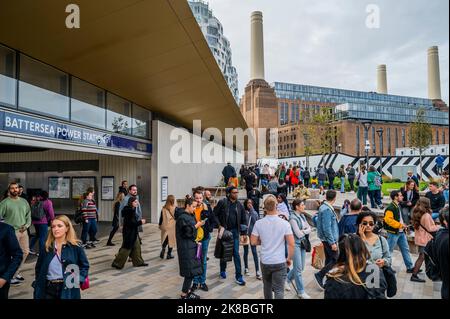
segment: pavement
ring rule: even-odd
[[[170,299],[179,298],[183,278],[179,276],[179,270],[176,250],[172,260],[160,259],[160,232],[157,225],[149,224],[144,226],[142,254],[145,261],[149,263],[148,267],[133,268],[128,262],[123,270],[117,270],[111,267],[111,263],[121,244],[121,234],[117,233],[114,240],[116,247],[106,247],[107,235],[110,228],[108,224],[103,223],[100,227],[99,237],[101,241],[95,249],[86,250],[90,265],[90,288],[82,292],[82,299]],[[250,252],[249,261],[250,276],[244,276],[247,283],[243,288],[234,282],[234,266],[232,262],[227,265],[228,277],[224,280],[219,278],[219,261],[213,255],[216,237],[216,231],[210,243],[208,254],[209,258],[207,273],[208,292],[199,291],[198,294],[204,299],[263,299],[263,286],[261,281],[256,279],[253,260]],[[440,282],[434,283],[427,279],[426,283],[416,283],[409,280],[410,276],[406,272],[399,252],[394,250],[393,261],[393,267],[397,272],[398,288],[397,299],[440,299]],[[10,299],[27,299],[32,298],[32,289],[31,284],[34,279],[35,256],[29,256],[21,271],[26,280],[19,286],[10,288]],[[307,260],[303,278],[306,292],[314,299],[323,299],[323,292],[317,288],[312,275],[316,270],[311,267],[311,254],[307,254]],[[285,299],[296,299],[293,292],[286,291]],[[311,237],[312,244],[318,243],[314,231]],[[243,248],[240,249],[242,267],[243,265]],[[413,262],[418,256],[413,254]]]

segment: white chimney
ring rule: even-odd
[[[387,88],[387,78],[386,65],[382,64],[383,65],[378,65],[377,70],[377,93],[383,94],[387,94],[388,93]]]
[[[440,78],[439,59],[438,46],[433,46],[428,49],[428,95],[429,99],[436,100],[441,100],[441,91]]]
[[[264,54],[263,31],[263,27],[262,12],[256,11],[251,13],[251,65],[250,80],[259,79],[264,80]]]

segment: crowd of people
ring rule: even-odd
[[[427,281],[421,273],[423,264],[428,265],[430,245],[434,246],[433,264],[437,267],[442,286],[442,298],[448,298],[448,174],[443,170],[441,183],[430,181],[425,197],[419,194],[419,182],[412,173],[403,187],[390,192],[390,203],[384,207],[381,192],[382,177],[372,165],[367,171],[363,165],[356,172],[352,166],[341,166],[336,173],[332,168],[320,167],[312,177],[307,169],[281,166],[272,171],[264,167],[241,167],[239,181],[234,167],[229,164],[222,171],[226,187],[226,196],[218,201],[213,199],[210,191],[200,186],[184,198],[184,205],[180,208],[174,195],[169,195],[161,211],[159,223],[161,247],[159,258],[167,260],[177,258],[180,276],[184,278],[179,296],[183,299],[200,299],[196,290],[209,291],[207,279],[209,245],[213,237],[217,236],[213,256],[221,261],[218,276],[223,280],[228,279],[227,264],[232,261],[234,265],[234,282],[243,287],[252,267],[256,279],[262,282],[264,299],[283,298],[286,290],[293,290],[299,299],[311,299],[302,280],[308,254],[321,249],[325,253],[321,268],[313,276],[326,299],[367,299],[391,297],[395,295],[395,272],[392,267],[392,255],[394,248],[398,246],[411,281],[421,283]],[[29,253],[37,255],[33,285],[35,299],[81,299],[81,291],[89,286],[89,263],[85,250],[96,248],[99,212],[95,199],[95,188],[88,188],[81,198],[73,221],[81,225],[81,241],[78,240],[71,220],[66,215],[57,215],[47,192],[42,192],[28,201],[17,183],[11,183],[0,206],[0,298],[7,298],[10,286],[21,284],[25,279],[19,271]],[[134,267],[144,267],[150,265],[143,260],[141,249],[144,220],[137,186],[123,181],[112,205],[113,218],[107,246],[115,246],[112,239],[119,230],[122,234],[122,242],[110,266],[116,269],[123,269],[129,260]],[[334,189],[334,180],[340,178],[340,185],[344,185],[347,178],[356,197],[345,202],[340,212],[335,209],[338,192],[345,192],[345,188]],[[66,289],[66,280],[72,273],[71,265],[78,265],[77,281],[79,285]],[[408,239],[412,235],[418,250],[418,259],[412,262]],[[380,285],[371,286],[367,282],[373,268],[379,271]],[[320,202],[313,219],[306,208],[310,201]],[[309,237],[315,229],[320,244],[313,247]],[[247,198],[241,202],[238,188],[246,189]],[[311,199],[315,187],[321,191],[319,200]],[[30,243],[29,228],[34,225],[35,233]],[[249,266],[250,250],[253,258],[253,267]],[[382,215],[376,213],[373,208],[385,210]],[[241,246],[243,253],[243,265],[241,261]],[[369,196],[371,208],[366,203]]]

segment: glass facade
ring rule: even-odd
[[[272,84],[279,99],[289,99],[293,100],[298,99],[305,101],[316,101],[340,104],[349,103],[366,103],[379,102],[386,106],[390,105],[394,106],[400,104],[410,104],[427,108],[432,108],[433,106],[432,101],[428,99],[384,94],[380,94],[373,92],[367,92],[330,88],[305,85],[276,82]]]
[[[337,121],[338,120],[353,119],[360,120],[381,121],[410,123],[415,120],[418,109],[400,105],[396,106],[370,105],[347,103],[338,105],[334,108]],[[449,124],[447,112],[440,111],[433,109],[426,109],[425,113],[428,123],[436,125],[448,125]]]
[[[68,94],[69,88],[69,76],[66,74],[52,67],[42,63],[22,54],[21,53],[20,58],[19,93],[19,99],[18,104],[20,109],[46,114],[55,117],[67,120],[69,119],[69,98]]]
[[[0,103],[1,103],[7,106],[16,106],[16,79],[15,81],[16,73],[16,61],[15,63],[16,53],[12,50],[0,45]]]
[[[130,135],[150,140],[151,124],[151,112],[140,106],[80,79],[58,70],[21,53],[17,59],[18,52],[0,45],[0,106],[13,108],[42,115],[113,132]],[[19,79],[14,75],[19,68]]]
[[[131,103],[128,101],[113,94],[108,92],[107,95],[107,129],[114,132],[125,134],[131,134]]]
[[[283,125],[288,124],[289,119],[288,115],[289,105],[290,104],[282,102],[279,106],[279,110],[280,114],[279,115],[280,125]]]
[[[133,104],[132,115],[132,135],[144,138],[149,138],[149,130],[151,118],[150,113],[145,109],[135,104]]]
[[[77,78],[72,77],[71,82],[71,92],[72,96],[71,103],[71,121],[104,129],[106,125],[105,116],[106,116],[105,107],[105,91]]]

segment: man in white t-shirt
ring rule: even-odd
[[[289,223],[278,216],[277,208],[277,200],[275,196],[269,194],[264,202],[264,207],[266,211],[266,217],[257,221],[254,226],[251,236],[251,245],[261,245],[261,266],[263,281],[265,299],[273,299],[272,290],[275,294],[275,299],[284,299],[284,289],[287,273],[287,268],[291,265],[294,252],[294,239],[292,230]],[[286,241],[288,246],[288,255],[286,259],[285,248]]]

